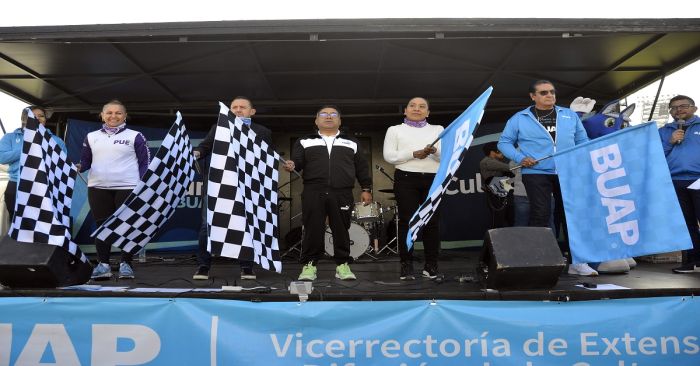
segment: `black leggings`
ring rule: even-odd
[[[116,189],[103,189],[88,187],[88,199],[92,214],[97,226],[98,227],[108,219],[122,204],[133,190],[131,189],[124,190]],[[99,262],[109,264],[112,243],[107,243],[96,238],[95,244]],[[133,255],[122,250],[121,255],[121,261],[131,263]]]
[[[6,189],[4,193],[4,198],[6,206],[9,216],[9,222],[12,223],[13,218],[15,210],[16,196],[17,186],[17,182],[9,181],[7,183]]]
[[[409,222],[413,215],[427,197],[434,178],[436,174],[430,173],[425,173],[409,172],[396,169],[394,179],[394,191],[397,202],[399,215],[398,238],[398,247],[401,261],[404,262],[412,261],[414,246],[409,250],[406,244],[406,240],[409,227]],[[419,238],[423,241],[425,260],[425,264],[437,264],[441,244],[439,228],[439,215],[437,211],[423,228]]]

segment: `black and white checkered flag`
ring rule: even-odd
[[[220,103],[221,108],[215,135],[208,178],[207,221],[209,231],[208,250],[213,254],[243,260],[254,261],[266,269],[274,268],[276,272],[281,272],[281,261],[278,244],[278,212],[277,203],[280,156],[249,127],[236,117],[232,122],[228,115],[229,111],[227,107]]]
[[[31,111],[29,111],[27,124],[24,130],[24,139],[20,161],[20,172],[16,200],[16,208],[9,232],[10,237],[20,242],[48,244],[62,247],[72,255],[83,262],[87,262],[87,258],[73,241],[70,232],[70,211],[72,200],[73,189],[78,172],[76,167],[69,161],[66,154],[58,145],[48,132],[44,126],[38,123]]]
[[[179,112],[176,120],[167,134],[155,156],[150,163],[146,172],[139,183],[131,194],[113,215],[108,218],[93,234],[99,239],[123,250],[132,253],[136,253],[149,243],[159,230],[174,213],[175,209],[186,193],[189,186],[194,179],[194,163],[191,143]]]
[[[431,192],[425,201],[421,204],[416,212],[409,221],[409,229],[407,243],[411,243],[410,245],[416,241],[420,232],[432,218],[437,210],[442,199],[444,193],[448,187],[453,182],[453,178],[460,165],[466,156],[467,151],[465,148],[456,160],[457,163],[450,166],[446,172],[447,176],[443,179],[438,188]]]

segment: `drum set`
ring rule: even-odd
[[[396,205],[391,206],[384,208],[380,202],[372,202],[366,205],[362,202],[356,202],[351,215],[351,224],[349,229],[350,243],[350,255],[353,259],[357,259],[362,256],[366,255],[374,259],[383,253],[397,253],[397,238],[395,237],[387,242],[386,237],[386,233],[387,225],[393,222],[396,226],[394,233],[398,233],[398,214]],[[332,233],[330,227],[326,227],[325,238],[325,251],[328,256],[333,256],[334,252],[333,239]],[[382,189],[381,192],[388,193],[393,193],[393,189]],[[390,218],[389,222],[385,219]]]
[[[398,253],[398,205],[383,207],[380,202],[372,202],[367,204],[356,202],[351,214],[351,222],[349,230],[350,244],[350,255],[353,259],[357,259],[364,255],[368,256],[373,259],[377,259],[380,255],[385,254],[389,255]],[[281,253],[282,258],[296,254],[301,258],[301,246],[303,235],[303,227],[302,225],[299,235],[292,240],[287,239],[289,246]],[[333,236],[329,226],[326,226],[324,238],[324,248],[327,255],[332,257],[334,253]],[[381,167],[377,164],[377,168],[393,183],[394,179]],[[378,189],[380,193],[394,194],[394,189]],[[282,197],[279,200],[289,202],[292,198]],[[302,214],[298,213],[289,220],[293,220]],[[396,200],[392,196],[389,200]],[[288,235],[296,231],[292,230]]]

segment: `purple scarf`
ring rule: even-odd
[[[426,126],[427,125],[427,121],[426,119],[419,121],[412,121],[406,118],[404,118],[404,123],[412,127],[421,128]]]
[[[126,126],[125,122],[120,125],[115,127],[109,127],[105,122],[102,126],[103,131],[104,131],[109,135],[114,135],[118,133],[122,130],[126,128]]]

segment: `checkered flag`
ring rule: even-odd
[[[464,149],[457,160],[457,164],[451,165],[447,172],[447,175],[440,184],[436,190],[432,191],[423,204],[418,209],[409,222],[409,230],[408,234],[411,240],[410,243],[415,242],[421,229],[428,223],[435,213],[442,199],[443,194],[450,184],[457,170],[466,156],[467,149]]]
[[[278,168],[280,159],[279,155],[251,129],[239,119],[230,120],[228,107],[220,103],[221,108],[215,135],[208,178],[207,221],[209,231],[208,242],[208,250],[213,254],[243,260],[254,261],[266,269],[273,267],[277,272],[281,272],[281,261],[278,244],[278,218],[277,197],[279,173]]]
[[[187,191],[190,184],[194,179],[194,163],[191,144],[184,125],[181,121],[181,115],[178,111],[176,120],[169,131],[143,177],[132,193],[112,216],[111,216],[92,234],[99,239],[123,250],[132,253],[136,253],[149,243],[159,230],[174,213],[175,209]]]
[[[16,208],[9,232],[10,237],[20,242],[48,244],[62,247],[72,255],[87,263],[87,259],[78,246],[72,239],[70,232],[71,221],[70,212],[74,183],[78,173],[76,168],[68,159],[66,154],[48,132],[44,126],[38,123],[30,110],[27,123],[24,129],[24,139],[20,161],[20,172],[16,200]]]

